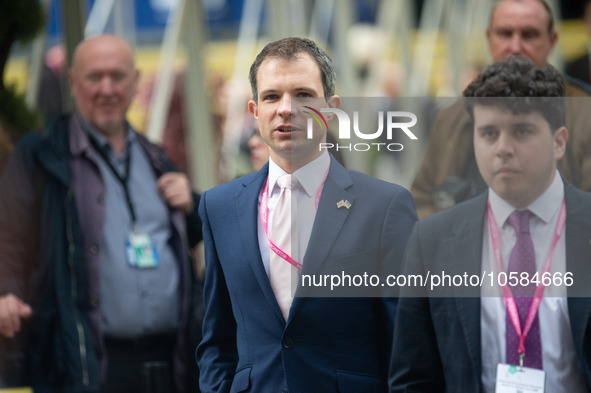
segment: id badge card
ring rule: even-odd
[[[130,266],[141,268],[154,268],[160,265],[159,258],[155,247],[150,237],[144,233],[133,231],[128,237],[126,247],[128,262]]]
[[[495,393],[543,393],[545,385],[545,371],[536,369],[506,364],[498,364],[497,367],[496,388]]]

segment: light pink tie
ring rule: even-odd
[[[290,175],[286,174],[278,178],[277,183],[281,189],[280,197],[275,207],[269,228],[269,236],[271,240],[279,249],[292,257],[292,228],[296,224],[292,217],[291,189],[297,184],[297,180]],[[271,250],[270,257],[270,268],[269,272],[271,285],[285,320],[287,320],[289,313],[298,279],[298,269]]]

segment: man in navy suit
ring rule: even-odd
[[[203,219],[206,260],[204,335],[195,355],[200,369],[200,386],[203,392],[386,392],[396,301],[390,297],[331,297],[328,288],[311,288],[298,281],[294,296],[279,302],[272,282],[274,253],[265,229],[267,213],[271,224],[280,189],[276,185],[280,176],[290,174],[298,180],[292,191],[292,199],[297,205],[297,242],[291,259],[301,263],[301,277],[328,273],[336,274],[392,272],[400,263],[409,233],[417,218],[411,194],[401,187],[346,170],[324,150],[319,150],[319,144],[325,141],[326,130],[317,128],[309,140],[306,130],[307,118],[299,104],[316,109],[339,106],[340,98],[334,94],[335,75],[331,60],[313,41],[300,38],[286,38],[267,45],[257,57],[249,71],[253,97],[247,106],[259,123],[261,136],[270,148],[270,161],[260,171],[207,191],[201,199],[200,214]]]
[[[431,292],[415,288],[399,300],[390,376],[390,392],[493,392],[512,378],[533,374],[545,392],[587,392],[591,387],[591,347],[589,339],[591,302],[588,297],[591,226],[591,194],[580,191],[561,178],[556,168],[556,161],[563,156],[568,133],[563,125],[564,87],[559,73],[550,66],[536,66],[525,58],[511,58],[488,67],[465,91],[466,105],[474,123],[474,149],[479,170],[488,186],[488,192],[421,221],[413,229],[404,258],[404,271],[408,273],[470,277],[470,286],[456,280],[446,288]],[[528,260],[532,262],[532,273],[514,270],[510,266]],[[549,287],[535,286],[536,277],[539,282],[543,276],[555,281],[543,281]],[[524,288],[531,288],[535,296],[518,294]],[[513,222],[520,216],[527,218],[523,227]],[[528,300],[524,312],[516,309],[523,300]],[[509,276],[520,279],[503,288]],[[481,287],[472,278],[485,277]],[[540,305],[530,300],[535,297],[542,299]]]

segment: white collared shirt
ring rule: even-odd
[[[561,393],[586,391],[583,374],[575,350],[570,326],[566,296],[566,288],[562,286],[561,291],[550,291],[549,287],[545,292],[539,311],[540,330],[542,346],[543,368],[546,373],[545,392]],[[481,338],[482,382],[485,393],[495,393],[496,370],[497,364],[506,362],[506,343],[505,328],[506,307],[504,298],[499,290],[493,297],[482,288],[480,320],[481,324]],[[557,170],[553,181],[548,189],[526,208],[534,214],[530,219],[530,231],[535,251],[537,271],[540,272],[550,250],[564,194],[564,184]],[[506,269],[516,238],[515,232],[507,218],[516,209],[489,188],[489,200],[493,215],[499,227],[501,250],[504,270]],[[483,234],[482,263],[482,271],[488,273],[494,270],[496,278],[498,271],[494,255],[487,217],[485,215]],[[550,273],[561,273],[563,278],[566,271],[565,235],[563,231],[554,251]]]
[[[292,210],[297,216],[297,248],[292,243],[293,253],[292,258],[303,264],[303,258],[308,245],[316,213],[316,195],[323,185],[330,163],[330,157],[326,151],[321,156],[295,171],[292,175],[296,177],[299,183],[292,191]],[[274,209],[279,199],[280,189],[277,183],[277,179],[287,173],[269,158],[268,191],[268,203],[269,223],[273,218]],[[258,216],[258,240],[265,271],[269,276],[270,252],[270,247],[260,219],[260,210]],[[260,194],[259,196],[259,209],[260,207]],[[296,240],[295,235],[292,240]]]

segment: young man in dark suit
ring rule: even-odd
[[[478,171],[472,147],[472,126],[469,117],[464,109],[462,99],[439,111],[434,118],[422,163],[415,176],[411,189],[416,204],[419,217],[423,218],[469,198],[476,196],[486,189],[486,185]],[[558,41],[558,34],[551,9],[546,0],[501,0],[494,2],[486,34],[489,51],[493,62],[501,61],[513,56],[521,56],[529,59],[538,66],[546,65],[551,54]],[[562,159],[558,161],[558,168],[562,176],[576,186],[586,191],[591,191],[591,176],[587,173],[591,168],[591,157],[587,148],[591,143],[591,133],[588,128],[591,123],[590,112],[584,106],[585,98],[591,96],[591,89],[586,85],[567,76],[562,76],[565,87],[565,97],[577,97],[577,99],[568,99],[565,104],[565,124],[569,130],[569,143]]]
[[[249,103],[249,110],[259,122],[261,136],[270,148],[270,160],[260,171],[207,191],[202,198],[199,214],[203,217],[206,259],[204,339],[195,353],[200,369],[200,386],[203,392],[386,392],[396,299],[383,297],[331,297],[330,291],[303,285],[303,277],[311,275],[361,273],[378,274],[399,265],[409,232],[417,217],[410,193],[401,187],[347,170],[318,146],[326,139],[326,129],[314,129],[311,138],[307,138],[307,112],[338,106],[341,99],[334,94],[335,75],[331,60],[313,41],[299,38],[287,38],[266,45],[251,67],[250,76],[253,98]],[[283,198],[288,191],[277,186],[285,176],[291,177],[291,199],[297,224],[290,225],[289,217],[281,224],[293,241],[285,246],[275,235],[276,215],[283,211]],[[288,269],[286,283],[277,285],[281,265]]]
[[[455,277],[453,283],[435,291],[411,290],[399,300],[390,376],[390,392],[484,392],[515,391],[499,389],[525,375],[532,376],[537,387],[547,392],[586,392],[591,388],[591,348],[588,337],[591,302],[588,297],[591,224],[591,195],[575,188],[559,175],[556,163],[564,154],[568,133],[564,125],[563,84],[560,74],[550,66],[537,66],[523,58],[511,58],[488,67],[465,91],[466,107],[474,123],[474,149],[479,171],[489,187],[484,194],[420,221],[413,230],[404,259],[405,272]],[[457,277],[469,277],[463,281]]]

